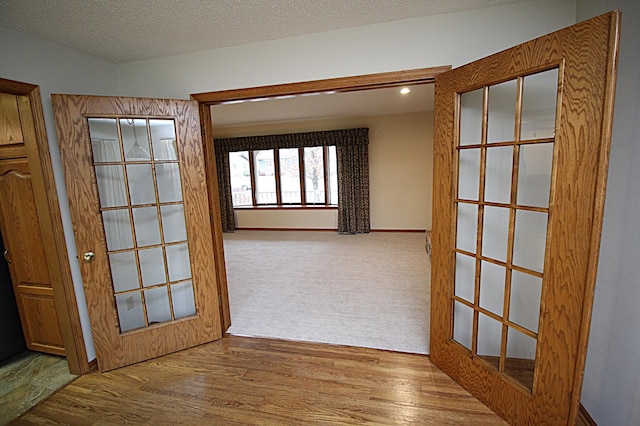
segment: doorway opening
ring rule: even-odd
[[[433,103],[433,82],[436,75],[451,67],[425,69],[268,87],[192,95],[201,105],[201,117],[206,134],[204,143],[213,147],[213,139],[233,137],[366,127],[370,129],[370,163],[372,230],[378,239],[403,239],[413,241],[414,255],[424,259],[424,285],[415,296],[414,303],[426,296],[423,315],[404,313],[415,321],[408,328],[399,323],[398,333],[414,327],[427,336],[415,336],[413,344],[387,347],[376,346],[375,339],[365,339],[362,345],[409,352],[428,353],[429,283],[428,257],[425,248],[425,231],[430,230],[431,214]],[[295,213],[283,208],[265,209],[256,208],[236,210],[236,224],[242,235],[226,234],[225,249],[234,250],[237,244],[249,244],[247,233],[254,232],[258,240],[291,227],[295,232],[283,231],[277,240],[296,239],[290,235],[304,230],[336,230],[336,210],[314,211],[310,222],[292,218]],[[236,306],[237,282],[228,281],[233,317],[239,324],[228,331],[234,333],[246,331],[243,315],[247,308],[244,303],[241,312]],[[238,268],[233,257],[226,256],[228,280],[236,279]],[[294,338],[314,334],[293,332],[291,336],[274,334],[270,337]],[[353,300],[354,310],[365,309],[363,301]],[[274,312],[272,318],[292,316],[287,312]],[[301,239],[318,239],[302,232]],[[411,94],[401,94],[400,89],[410,88]],[[327,219],[314,222],[319,215],[325,215]],[[400,200],[394,197],[413,197],[413,200]],[[352,341],[342,341],[346,344],[359,341],[356,336]],[[308,212],[299,210],[298,218]],[[397,316],[402,317],[402,309],[398,308]],[[270,290],[272,296],[285,296],[273,294],[278,290]],[[318,338],[322,341],[336,342],[330,339]],[[392,234],[375,231],[397,231]],[[301,322],[311,321],[306,316]],[[407,160],[413,164],[407,169]],[[386,297],[393,294],[392,287]],[[349,329],[348,323],[341,328]]]

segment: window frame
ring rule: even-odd
[[[233,210],[260,209],[338,209],[338,204],[330,204],[331,199],[330,190],[330,165],[328,161],[329,157],[329,147],[336,145],[320,145],[312,147],[294,147],[285,149],[298,149],[298,157],[300,188],[300,203],[282,203],[282,192],[280,161],[280,148],[271,148],[255,150],[250,149],[239,151],[231,151],[228,155],[232,152],[248,152],[251,184],[251,205],[233,206]],[[273,151],[275,175],[276,199],[276,203],[258,203],[257,201],[254,153],[257,151],[269,151]],[[322,203],[307,202],[304,151],[305,148],[317,148],[322,147],[322,160],[324,199]]]

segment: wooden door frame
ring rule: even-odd
[[[69,371],[74,374],[84,374],[90,372],[91,368],[88,361],[69,261],[56,186],[52,166],[39,86],[0,78],[0,92],[28,97],[35,130],[35,141],[25,137],[25,145],[40,223],[51,279],[55,306],[62,335]]]
[[[224,257],[217,172],[213,135],[214,119],[211,113],[211,106],[233,101],[246,100],[257,98],[269,98],[327,92],[349,92],[409,85],[434,83],[436,76],[451,69],[451,65],[442,66],[373,74],[273,85],[192,94],[190,98],[199,102],[199,107],[203,142],[205,150],[205,165],[207,172],[206,178],[209,194],[213,234],[216,256],[216,271],[221,299],[221,317],[223,321],[223,331],[231,325]]]

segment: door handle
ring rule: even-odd
[[[90,262],[94,259],[95,255],[95,253],[91,251],[90,251],[83,253],[83,260],[86,262]]]
[[[9,253],[8,249],[5,249],[3,255],[5,260],[8,264],[12,263],[10,259],[9,260],[8,251]]]

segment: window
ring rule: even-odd
[[[234,207],[265,206],[336,206],[338,201],[337,186],[336,146],[316,146],[312,147],[238,151],[229,153],[230,180]]]
[[[233,206],[249,206],[253,205],[252,193],[251,191],[252,183],[249,151],[241,151],[239,152],[233,152],[229,153],[230,180],[233,202]]]

